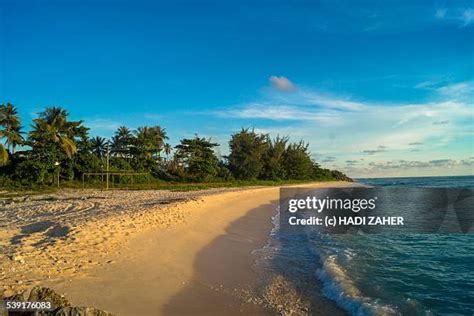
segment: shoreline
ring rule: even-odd
[[[107,253],[105,264],[96,264],[82,273],[67,274],[59,266],[58,273],[54,278],[42,280],[41,284],[65,295],[75,304],[91,306],[120,315],[127,315],[139,313],[176,315],[185,313],[228,314],[273,314],[265,307],[272,307],[263,301],[257,304],[252,293],[258,285],[258,277],[253,268],[254,257],[252,251],[265,246],[272,228],[271,217],[275,212],[279,194],[279,187],[265,187],[212,193],[161,208],[157,211],[132,216],[125,214],[130,220],[117,227],[113,222],[118,218],[105,218],[105,223],[92,222],[83,227],[84,235],[100,232],[104,232],[109,228],[117,229],[129,225],[134,226],[134,233],[121,232],[118,236],[110,236],[101,242],[106,246],[95,249],[97,257],[88,259],[94,263],[103,253],[98,254],[105,249]],[[299,185],[305,187],[320,187],[348,185],[339,181]],[[161,224],[157,226],[157,214],[161,215]],[[88,255],[76,249],[78,257]],[[60,242],[50,247],[62,247]],[[329,309],[338,310],[334,303]],[[92,243],[89,247],[99,246]]]

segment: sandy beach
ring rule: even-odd
[[[251,251],[265,246],[272,228],[271,217],[275,214],[278,203],[279,187],[240,189],[217,189],[194,192],[147,191],[64,191],[59,193],[18,198],[2,201],[0,207],[1,226],[0,231],[0,278],[5,296],[28,291],[34,285],[47,286],[64,295],[75,305],[92,306],[119,315],[195,315],[272,314],[301,315],[317,309],[319,313],[344,314],[332,302],[322,297],[316,302],[304,302],[288,280],[276,277],[270,280],[262,280],[253,267],[255,258]],[[332,182],[303,185],[307,187],[343,186],[349,184]]]

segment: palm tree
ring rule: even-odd
[[[170,155],[172,151],[172,147],[169,143],[165,143],[164,146],[164,150],[167,160],[169,160],[169,155]]]
[[[160,153],[162,150],[165,143],[165,139],[166,141],[168,138],[166,131],[166,129],[159,126],[158,126],[153,127],[153,128],[155,132],[155,142],[157,147],[158,159],[160,159]]]
[[[158,126],[151,127],[145,126],[139,128],[133,133],[135,134],[134,149],[135,154],[144,155],[149,158],[154,157],[157,159],[160,159],[160,153],[163,149],[165,141],[168,137],[166,135],[166,130]]]
[[[154,129],[147,126],[140,127],[135,131],[136,139],[135,146],[135,150],[137,154],[142,154],[148,157],[152,157],[157,150],[157,146],[155,142],[156,135],[156,131]]]
[[[93,152],[98,158],[102,158],[105,154],[107,149],[106,148],[106,144],[107,142],[105,138],[98,136],[95,137],[90,140],[92,154]]]
[[[8,103],[0,105],[0,127],[3,129],[0,129],[0,137],[5,137],[6,139],[5,144],[7,145],[7,149],[13,154],[15,153],[15,147],[23,143],[23,138],[22,136],[20,119],[18,115],[18,112],[14,105]]]
[[[80,129],[82,123],[81,121],[71,122],[67,120],[68,115],[67,111],[58,107],[49,107],[43,112],[39,113],[39,118],[33,120],[34,124],[32,127],[34,129],[28,134],[33,143],[33,147],[43,147],[47,145],[51,142],[58,144],[67,157],[70,158],[77,152],[77,147],[74,138],[76,130]]]
[[[124,126],[120,126],[116,132],[112,139],[112,151],[122,157],[125,157],[130,158],[130,152],[133,142],[133,136],[129,128],[128,128]]]

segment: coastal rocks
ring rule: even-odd
[[[32,289],[29,296],[28,301],[47,301],[51,302],[54,308],[71,306],[67,299],[50,289],[45,287],[41,287],[37,286]]]
[[[4,292],[4,296],[5,294],[10,296],[5,296],[7,300],[16,301],[24,301],[24,298],[22,294],[13,293],[11,294],[13,295],[9,295],[10,294],[9,292]]]
[[[58,294],[49,288],[37,286],[32,289],[28,297],[28,301],[52,302],[52,311],[39,311],[34,315],[49,316],[112,316],[112,314],[95,308],[79,306],[74,308],[65,297]],[[4,292],[3,301],[24,301],[24,296],[21,294],[15,294],[11,296],[6,296]],[[8,316],[8,312],[4,309],[4,304],[0,304],[0,316]]]
[[[15,291],[10,288],[6,288],[3,292],[3,297],[13,297],[16,293]]]
[[[3,300],[18,301],[24,301],[24,298],[22,294],[15,294],[17,293],[10,289],[4,291],[2,296],[3,298]],[[0,316],[9,316],[9,314],[4,305],[3,302],[1,302],[0,307]]]
[[[54,316],[108,316],[113,315],[109,313],[104,311],[92,308],[86,307],[65,307],[55,311]]]

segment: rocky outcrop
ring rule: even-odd
[[[53,309],[61,308],[70,306],[70,304],[66,298],[65,297],[58,294],[49,288],[36,286],[32,289],[29,295],[28,300],[29,301],[47,301],[52,303]]]
[[[104,311],[89,307],[78,306],[78,307],[71,306],[68,300],[63,296],[46,287],[41,287],[37,286],[32,289],[28,297],[27,301],[46,301],[52,303],[52,310],[48,311],[40,311],[34,315],[49,316],[111,316],[112,314]],[[9,297],[3,297],[3,301],[25,301],[24,295],[17,294]],[[3,303],[0,306],[0,316],[8,316]]]
[[[55,311],[54,316],[106,316],[113,315],[109,313],[104,311],[92,308],[86,307],[64,307]]]

